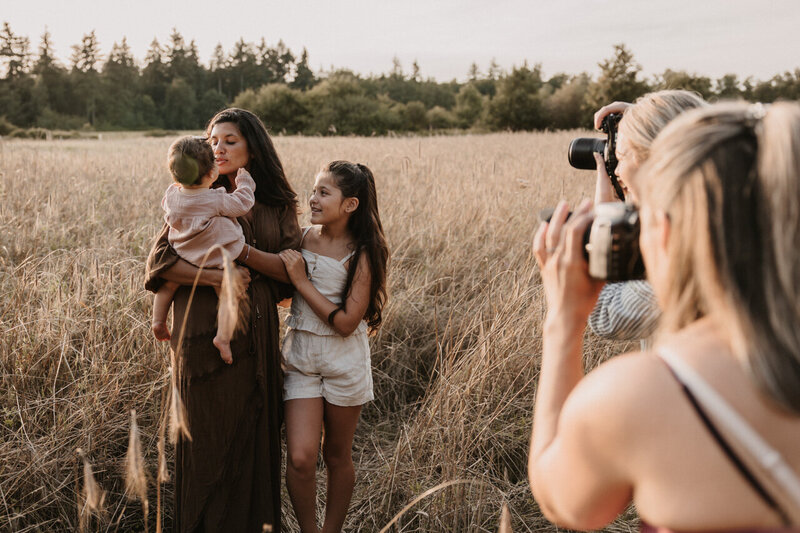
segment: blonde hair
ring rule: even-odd
[[[687,113],[668,125],[652,146],[652,154],[639,173],[643,202],[652,209],[667,213],[672,227],[667,251],[670,261],[660,334],[677,331],[705,314],[714,317],[731,329],[734,353],[742,360],[757,385],[779,403],[795,412],[800,412],[800,254],[796,249],[800,241],[800,105],[780,102],[771,106],[766,114],[763,107],[744,104],[720,104]]]
[[[707,106],[706,102],[695,93],[683,90],[664,90],[646,94],[637,99],[632,106],[626,109],[619,125],[619,134],[627,139],[637,161],[642,162],[649,158],[650,147],[660,131],[671,121],[680,114],[687,110]]]

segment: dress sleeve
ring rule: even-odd
[[[294,205],[289,205],[283,211],[279,220],[280,234],[280,243],[278,247],[278,251],[289,249],[299,250],[302,238],[301,232],[297,217],[296,210]],[[279,300],[293,297],[294,292],[294,287],[290,284],[275,282]]]
[[[588,321],[593,333],[601,337],[617,340],[634,340],[645,339],[653,334],[657,326],[660,314],[655,296],[651,286],[648,281],[628,281],[630,282],[611,283],[604,286]]]
[[[285,208],[280,220],[281,240],[279,247],[279,251],[290,249],[299,250],[302,239],[302,234],[297,217],[296,211],[293,205]]]
[[[145,279],[145,289],[152,292],[157,292],[164,282],[160,275],[175,264],[179,258],[178,255],[169,243],[167,239],[169,228],[165,223],[160,233],[151,249],[146,262]]]

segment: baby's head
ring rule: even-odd
[[[185,187],[189,187],[201,185],[205,176],[210,175],[214,177],[208,183],[212,183],[216,179],[215,172],[216,168],[213,150],[204,137],[190,136],[184,136],[173,142],[169,149],[167,163],[171,174],[175,182]]]

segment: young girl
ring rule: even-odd
[[[279,254],[296,289],[283,348],[285,378],[284,392],[288,458],[287,467],[287,486],[301,530],[305,533],[318,533],[315,515],[316,486],[315,477],[321,434],[324,427],[323,459],[328,470],[326,510],[322,532],[329,533],[341,530],[354,486],[355,476],[351,455],[352,441],[362,405],[373,398],[371,367],[367,333],[380,327],[386,296],[386,272],[389,255],[379,216],[374,178],[367,166],[336,160],[323,168],[316,177],[313,193],[309,201],[312,226],[304,230],[301,253],[288,249]]]
[[[182,259],[200,267],[208,250],[217,244],[223,247],[232,259],[236,259],[243,251],[245,242],[241,227],[233,217],[244,216],[254,205],[255,182],[245,169],[240,168],[236,178],[236,190],[228,194],[224,188],[210,188],[219,175],[212,148],[204,138],[188,136],[177,139],[170,147],[168,153],[168,167],[175,182],[169,186],[162,200],[166,223],[169,227],[168,241]],[[170,340],[170,333],[166,326],[166,318],[175,293],[180,285],[174,282],[166,281],[155,295],[153,311],[152,330],[158,340]],[[220,303],[218,318],[218,332],[212,343],[219,349],[222,359],[229,364],[233,363],[230,343],[237,316],[229,313],[231,306]],[[224,260],[221,250],[217,248],[210,252],[204,264],[204,268],[222,268]]]

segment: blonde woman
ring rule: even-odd
[[[636,174],[641,164],[649,157],[650,147],[658,134],[670,121],[685,111],[708,105],[695,93],[683,90],[666,90],[646,94],[633,103],[615,102],[600,109],[595,115],[595,127],[599,128],[604,117],[611,113],[622,113],[623,117],[619,124],[616,151],[618,162],[616,170],[620,184],[627,198],[635,202],[637,198]],[[610,283],[603,287],[593,311],[589,318],[589,325],[594,334],[609,339],[624,340],[649,339],[655,331],[660,314],[651,285],[646,281],[637,281]],[[595,193],[595,203],[616,201],[616,198],[600,154],[596,154],[598,171]],[[642,340],[642,348],[647,347],[647,340]]]
[[[765,108],[743,104],[720,105],[686,113],[667,126],[652,147],[650,157],[636,176],[642,223],[641,245],[649,277],[663,313],[653,350],[615,357],[584,377],[582,361],[582,332],[602,285],[588,277],[580,246],[582,233],[591,220],[591,206],[587,201],[566,224],[567,206],[560,203],[549,224],[542,224],[534,238],[534,252],[541,269],[548,309],[543,328],[543,356],[529,459],[529,478],[534,496],[548,519],[573,529],[595,529],[606,525],[633,500],[645,531],[796,531],[800,526],[800,255],[796,250],[800,237],[800,105],[784,103]]]

